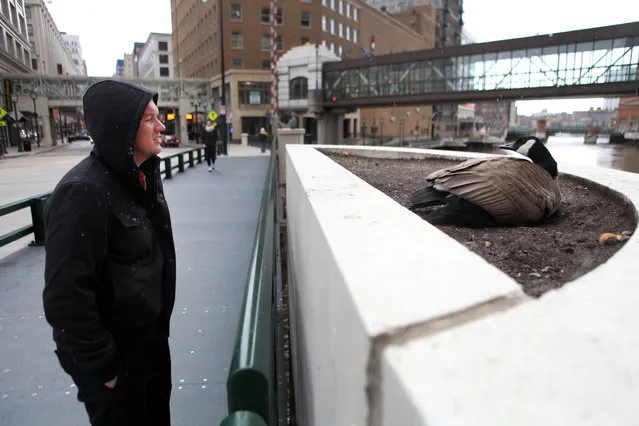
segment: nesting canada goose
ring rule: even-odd
[[[428,185],[412,194],[409,203],[409,208],[413,210],[440,205],[444,205],[429,212],[422,217],[433,224],[481,227],[508,225],[529,225],[534,224],[554,214],[559,208],[561,201],[561,195],[556,179],[558,174],[557,163],[542,142],[537,137],[521,137],[513,143],[500,146],[500,148],[512,150],[524,156],[500,156],[469,160],[462,163],[433,172],[426,178]]]

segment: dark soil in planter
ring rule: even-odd
[[[538,297],[547,292],[575,279],[607,261],[624,243],[601,246],[599,240],[601,234],[610,232],[619,234],[625,231],[634,231],[636,226],[633,207],[627,204],[621,197],[593,183],[561,174],[559,182],[562,194],[562,203],[559,211],[545,222],[534,227],[514,227],[470,229],[451,226],[438,226],[439,229],[506,273],[519,283],[528,295]],[[335,161],[405,207],[410,195],[422,186],[426,176],[436,170],[460,162],[447,160],[382,160],[365,158],[353,155],[343,156],[326,153]]]

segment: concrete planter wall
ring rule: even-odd
[[[639,238],[634,235],[614,257],[586,275],[536,300],[529,299],[510,277],[316,150],[322,146],[288,145],[286,163],[291,325],[299,424],[307,426],[346,425],[430,426],[449,425],[639,425],[639,245]],[[584,169],[562,165],[562,172],[589,179],[624,194],[635,206],[639,205],[639,175],[600,169]],[[450,157],[464,159],[481,155],[454,152],[337,146],[332,149],[386,158]]]

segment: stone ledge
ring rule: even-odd
[[[436,323],[441,330],[513,307],[527,300],[517,283],[504,273],[316,150],[317,146],[287,145],[287,213],[290,279],[294,284],[291,296],[291,325],[297,335],[293,344],[297,367],[295,373],[299,420],[305,425],[347,424],[364,425],[371,421],[380,402],[377,383],[384,349],[401,341],[423,335],[423,327]],[[481,284],[475,279],[479,276],[483,277]]]

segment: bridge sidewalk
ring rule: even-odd
[[[172,326],[171,346],[173,358],[172,424],[176,426],[217,425],[227,413],[225,383],[246,279],[262,191],[268,165],[268,156],[240,156],[219,157],[215,171],[209,174],[204,163],[164,183],[173,221],[177,254],[177,294]],[[89,425],[71,380],[61,371],[54,354],[50,328],[43,316],[41,297],[43,282],[44,249],[29,247],[0,260],[0,425],[7,426]]]

